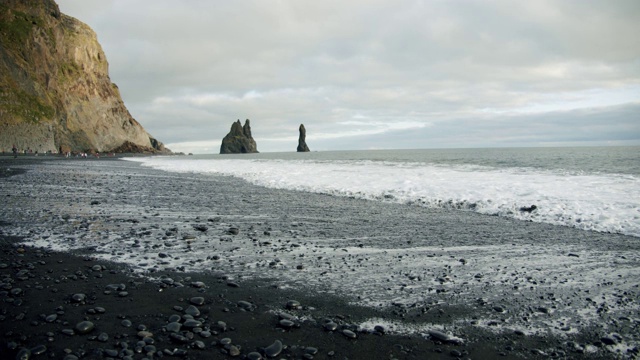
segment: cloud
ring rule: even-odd
[[[566,119],[553,115],[573,110],[571,119],[589,116],[580,109],[607,108],[601,112],[613,116],[610,107],[634,104],[640,94],[640,3],[634,0],[609,2],[595,1],[435,1],[408,0],[401,3],[386,0],[322,1],[291,0],[275,1],[243,0],[230,2],[196,0],[181,4],[168,0],[92,0],[88,1],[58,0],[62,11],[89,24],[96,32],[109,60],[111,79],[118,84],[127,107],[151,134],[167,144],[200,144],[220,141],[234,120],[250,118],[256,139],[262,138],[261,151],[289,151],[284,141],[297,137],[297,126],[304,122],[310,138],[315,130],[321,148],[332,149],[383,146],[388,148],[408,146],[404,138],[439,129],[452,129],[463,121],[470,138],[465,142],[490,146],[504,144],[501,139],[512,138],[537,144],[538,139],[520,136],[520,127],[507,126],[499,138],[483,132],[497,123],[530,115],[530,120],[555,128],[557,140],[571,142],[575,135]],[[604,136],[623,129],[619,122],[598,118],[604,128],[612,128]],[[460,146],[452,137],[449,143],[438,141],[438,146]],[[413,141],[411,145],[430,147],[434,142]],[[546,124],[546,118],[555,118],[555,124]]]

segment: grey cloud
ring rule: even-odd
[[[90,24],[98,34],[109,61],[112,80],[118,84],[127,107],[148,131],[165,143],[202,142],[222,138],[233,120],[249,118],[270,145],[262,151],[281,150],[278,138],[301,123],[323,135],[326,146],[374,147],[376,140],[383,142],[440,128],[444,131],[465,119],[466,133],[486,131],[510,114],[532,114],[532,121],[543,122],[569,141],[575,134],[569,127],[570,120],[552,116],[556,111],[627,104],[640,89],[640,4],[636,1],[481,1],[295,1],[191,1],[184,3],[166,0],[143,1],[103,0],[82,1],[58,0],[62,11]],[[525,137],[517,127],[506,127],[505,137],[534,142],[539,139]],[[603,127],[618,132],[622,124],[602,118]],[[399,139],[384,147],[407,147]],[[571,119],[589,116],[572,113]],[[547,114],[556,124],[546,124]],[[343,139],[338,132],[353,134]],[[430,146],[416,140],[416,146]],[[489,140],[478,145],[492,146]],[[453,137],[449,146],[457,146]]]

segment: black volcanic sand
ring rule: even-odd
[[[571,358],[593,359],[638,356],[637,348],[618,355],[607,347],[605,333],[599,328],[564,337],[525,335],[511,332],[497,333],[469,325],[457,334],[462,340],[439,333],[416,335],[391,335],[383,331],[364,330],[355,325],[369,318],[427,323],[441,323],[473,313],[475,309],[454,306],[418,313],[409,309],[376,309],[354,305],[350,299],[294,286],[285,286],[277,279],[244,278],[235,274],[229,276],[217,271],[190,273],[178,269],[154,271],[151,278],[134,274],[128,266],[99,260],[92,255],[91,247],[64,253],[21,245],[22,238],[9,235],[7,230],[24,222],[25,214],[13,216],[5,207],[0,220],[0,359],[22,358],[88,359],[101,358],[149,359],[156,358],[212,359],[269,357],[291,359],[435,359],[470,358],[474,359]],[[0,195],[7,198],[24,195],[21,179],[26,171],[72,163],[76,170],[67,180],[77,185],[102,181],[93,174],[84,174],[80,160],[26,157],[15,159],[0,155]],[[268,189],[277,192],[281,203],[257,211],[296,211],[312,204],[316,195]],[[151,221],[151,215],[127,219],[123,213],[120,224],[123,232]],[[131,193],[144,192],[150,197],[163,195],[149,190],[147,180],[127,182]],[[330,206],[363,207],[366,201],[336,197]],[[84,200],[99,198],[93,206],[115,206],[116,198],[93,193]],[[241,181],[220,177],[216,182],[237,182],[238,194],[249,188],[258,188]],[[43,202],[57,204],[54,194],[41,194],[34,202],[41,206]],[[128,164],[128,170],[134,178],[138,172],[162,173]],[[170,186],[188,193],[190,184],[182,185],[176,176]],[[639,330],[637,319],[623,326],[626,332]],[[205,197],[223,196],[212,183]],[[174,207],[190,207],[185,199],[172,199]],[[384,211],[389,204],[375,203],[375,211]],[[108,168],[113,159],[85,160],[100,161]],[[616,332],[615,321],[606,324],[610,332]],[[194,202],[205,194],[189,194]],[[262,194],[256,190],[250,193],[254,200]],[[291,299],[299,302],[300,306],[287,306]],[[335,330],[327,330],[329,320],[335,324]],[[469,214],[476,222],[485,217]],[[246,202],[250,200],[237,196],[235,201]],[[443,229],[455,227],[451,224],[440,224]],[[588,344],[596,351],[583,352]],[[455,222],[468,215],[455,215]],[[341,231],[348,233],[352,230],[346,226]],[[186,315],[195,309],[197,314]],[[224,207],[234,207],[227,202]]]

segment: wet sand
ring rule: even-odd
[[[634,238],[517,221],[458,211],[431,210],[418,207],[261,188],[233,178],[163,173],[117,159],[84,160],[0,157],[0,196],[5,200],[0,217],[1,331],[0,358],[14,358],[21,349],[31,349],[34,358],[101,358],[130,356],[137,359],[163,356],[194,359],[267,357],[333,359],[514,358],[632,358],[638,354],[638,241]],[[48,241],[70,250],[56,251],[46,248]],[[197,324],[187,322],[195,307]],[[24,246],[22,240],[42,247]],[[286,306],[293,299],[301,306]],[[125,259],[129,265],[110,262]]]

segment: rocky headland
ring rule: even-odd
[[[310,150],[306,143],[306,130],[304,126],[304,124],[301,124],[299,128],[299,138],[298,143],[297,152],[309,152]]]
[[[34,152],[78,151],[117,152],[123,150],[136,152],[165,153],[171,152],[152,136],[132,117],[121,98],[118,88],[110,79],[107,60],[94,32],[90,27],[76,19],[61,13],[57,4],[52,0],[27,1],[21,0],[3,0],[0,4],[0,150],[9,152],[14,144],[20,150],[30,150]]]
[[[251,134],[250,121],[247,118],[243,127],[239,119],[232,124],[230,131],[223,139],[220,150],[220,154],[256,153],[258,152],[256,143]]]

